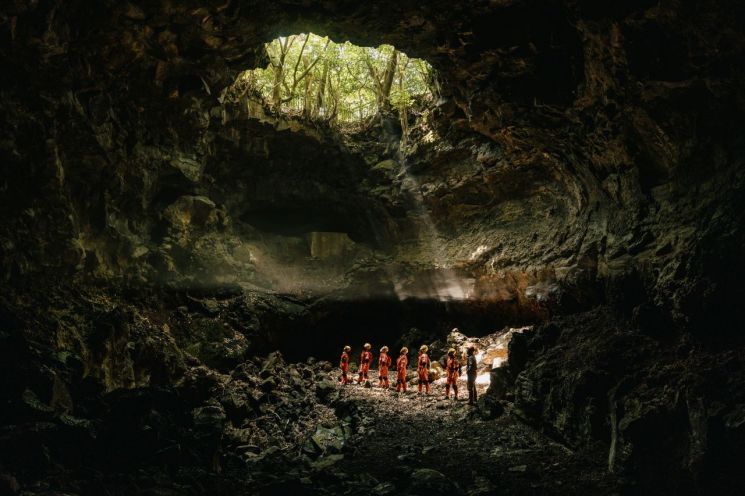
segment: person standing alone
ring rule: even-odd
[[[475,354],[475,347],[472,346],[467,349],[467,361],[466,366],[467,382],[467,386],[469,398],[468,405],[474,405],[477,400],[476,382],[477,374],[477,362]]]

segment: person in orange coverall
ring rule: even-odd
[[[429,394],[430,390],[429,379],[428,373],[429,375],[430,360],[427,354],[428,346],[423,345],[420,347],[420,351],[418,361],[418,375],[419,379],[418,384],[418,392],[421,393],[422,391],[422,386],[424,385],[426,390],[426,394]]]
[[[448,351],[446,366],[447,379],[446,384],[446,393],[445,398],[449,399],[451,385],[454,392],[454,398],[457,402],[458,396],[458,387],[457,383],[460,373],[460,362],[456,355],[456,350],[451,347]]]
[[[396,362],[397,372],[397,379],[396,392],[400,392],[401,390],[406,394],[407,386],[407,382],[408,348],[404,347],[400,350],[400,355]]]
[[[349,361],[349,353],[351,350],[351,346],[345,346],[341,355],[339,368],[340,367],[342,373],[340,381],[340,384],[345,385],[349,383],[350,381],[348,377]]]
[[[360,356],[360,364],[358,384],[368,383],[368,374],[370,365],[373,357],[370,351],[371,346],[370,343],[365,343],[362,352]]]
[[[387,346],[383,346],[380,350],[378,365],[379,377],[379,387],[384,388],[389,388],[389,383],[388,370],[392,362],[392,360],[387,353],[389,349]]]

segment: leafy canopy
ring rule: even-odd
[[[264,45],[269,63],[266,67],[247,70],[240,75],[231,89],[232,99],[237,101],[250,95],[259,97],[278,112],[297,115],[310,119],[322,119],[341,126],[360,123],[380,112],[395,109],[402,116],[417,102],[426,102],[433,98],[433,70],[426,61],[409,57],[387,44],[376,48],[355,46],[349,42],[335,43],[326,37],[310,33],[278,38]]]

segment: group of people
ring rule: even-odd
[[[445,369],[446,375],[446,382],[445,397],[450,399],[450,391],[452,387],[454,400],[458,400],[458,379],[461,373],[461,364],[454,348],[448,350]],[[430,385],[429,374],[431,362],[428,353],[429,349],[427,345],[421,345],[417,359],[418,393],[421,394],[424,388],[425,395],[430,393]],[[474,405],[477,398],[476,386],[477,364],[474,347],[469,347],[467,351],[466,368],[468,394],[469,398],[468,405]],[[403,347],[396,362],[397,379],[396,386],[396,392],[406,393],[407,389],[408,347]],[[389,389],[389,369],[392,364],[392,359],[388,354],[389,348],[383,345],[378,358],[378,372],[379,380],[378,387]],[[365,343],[359,359],[359,375],[357,383],[362,384],[369,382],[368,375],[373,359],[370,343]],[[351,346],[345,346],[341,355],[340,362],[341,375],[340,384],[345,385],[353,382],[349,375],[349,369]]]

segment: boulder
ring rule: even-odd
[[[262,364],[262,368],[260,374],[264,377],[275,373],[277,369],[283,367],[285,364],[283,357],[279,351],[276,351],[269,354]]]
[[[430,366],[428,377],[430,382],[436,381],[442,377],[444,377],[444,368],[439,362],[433,361]]]
[[[235,425],[240,425],[241,422],[252,414],[253,410],[252,404],[254,399],[248,392],[231,388],[220,398],[220,402],[229,420]]]
[[[447,336],[447,341],[448,345],[458,348],[464,346],[469,340],[467,336],[461,332],[460,332],[458,328],[454,328]]]
[[[316,384],[316,394],[318,398],[324,401],[328,400],[336,393],[338,393],[337,386],[336,382],[330,379],[323,379]]]
[[[395,493],[396,489],[396,486],[390,482],[384,482],[379,484],[372,489],[372,494],[376,496],[387,496]]]
[[[340,426],[335,426],[331,428],[326,428],[320,425],[311,437],[311,442],[316,450],[321,453],[336,453],[340,452],[344,445],[345,441],[345,436],[343,428]]]
[[[186,195],[180,197],[163,211],[163,217],[168,223],[172,227],[179,230],[187,229],[191,227],[198,227],[203,228],[217,224],[218,220],[218,215],[215,203],[207,197],[201,196],[192,196]]]

